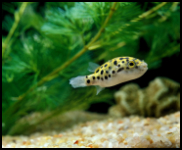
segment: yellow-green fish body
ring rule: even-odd
[[[88,75],[84,76],[80,76],[70,79],[70,84],[75,88],[80,87],[91,86],[95,85],[97,88],[97,94],[105,87],[110,87],[124,82],[138,78],[142,76],[147,70],[147,65],[145,62],[135,58],[131,57],[118,57],[113,59],[112,59],[100,66],[94,63],[89,63],[89,71],[94,72],[93,74]]]

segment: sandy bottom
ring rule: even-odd
[[[110,148],[115,147],[115,148],[120,147],[146,147],[157,148],[180,147],[180,111],[157,119],[153,118],[144,118],[137,116],[133,116],[122,118],[114,118],[107,115],[102,115],[94,113],[90,113],[82,111],[72,111],[56,117],[41,125],[37,126],[37,129],[35,133],[32,133],[28,136],[2,136],[2,148],[11,147],[21,148],[36,147],[44,148],[53,147],[73,147],[102,148],[106,147]],[[39,116],[33,115],[37,118]]]

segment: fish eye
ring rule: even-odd
[[[132,61],[131,62],[130,60],[129,65],[132,69],[135,65],[136,64]]]
[[[133,66],[135,64],[133,63],[131,61],[130,66]]]

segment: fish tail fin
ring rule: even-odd
[[[69,83],[71,84],[73,88],[82,87],[83,87],[87,86],[85,82],[85,76],[80,76],[72,78],[71,78]]]

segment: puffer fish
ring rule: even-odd
[[[108,61],[102,65],[100,66],[94,63],[91,62],[90,61],[88,70],[91,72],[93,72],[93,74],[88,75],[84,76],[80,76],[73,78],[70,79],[70,84],[71,84],[73,88],[89,86],[96,86],[97,91],[96,95],[98,95],[98,93],[106,87],[110,87],[127,81],[135,79],[140,77],[146,72],[148,68],[146,63],[142,60],[142,61],[136,58],[130,57],[118,57]]]

